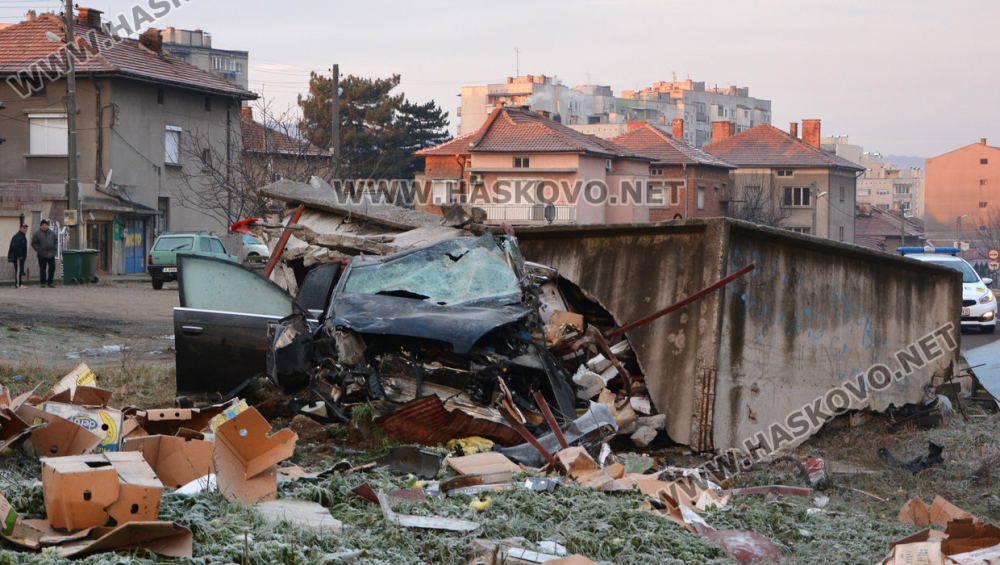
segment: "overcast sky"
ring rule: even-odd
[[[294,106],[296,93],[305,92],[309,70],[328,72],[333,62],[340,63],[341,73],[373,77],[402,74],[402,89],[412,101],[434,100],[451,113],[454,131],[460,86],[502,81],[516,72],[515,46],[520,49],[520,73],[556,75],[569,86],[591,82],[610,85],[616,94],[676,76],[716,84],[749,86],[751,96],[772,100],[773,124],[786,130],[790,121],[820,117],[823,135],[850,135],[851,142],[881,153],[929,157],[987,138],[991,145],[1000,145],[1000,45],[996,27],[1000,19],[1000,1],[844,0],[837,2],[802,0],[707,1],[615,0],[456,2],[443,0],[338,2],[295,0],[190,0],[155,25],[210,31],[214,47],[249,50],[251,87],[281,107]],[[0,0],[0,22],[11,23],[28,7],[55,8],[55,0]],[[77,0],[78,5],[105,10],[105,17],[128,11],[138,0]]]

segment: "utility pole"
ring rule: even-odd
[[[332,105],[331,134],[330,151],[332,155],[332,179],[335,180],[339,177],[340,141],[339,98],[340,94],[339,79],[339,64],[333,64],[332,71]]]
[[[72,0],[65,1],[66,28],[67,88],[68,161],[68,189],[69,209],[75,211],[76,219],[75,225],[70,229],[70,241],[69,248],[74,249],[82,249],[82,242],[81,225],[83,220],[80,202],[78,175],[77,136],[76,113],[77,114],[75,69],[74,11]]]

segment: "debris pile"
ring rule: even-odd
[[[34,389],[12,399],[8,389],[0,390],[0,430],[4,448],[21,446],[38,451],[46,519],[32,519],[19,515],[9,501],[0,494],[0,512],[4,526],[0,534],[15,545],[34,550],[52,547],[57,556],[69,558],[109,551],[143,549],[171,557],[192,557],[192,533],[182,525],[158,520],[161,498],[165,487],[184,492],[204,490],[209,484],[216,485],[228,499],[249,504],[274,501],[277,487],[277,464],[291,456],[297,438],[289,429],[270,435],[271,427],[255,409],[238,399],[205,408],[145,410],[109,407],[113,392],[98,388],[97,376],[83,363],[56,384],[47,396],[37,396]]]
[[[944,527],[944,531],[929,528],[891,544],[888,556],[882,561],[883,565],[911,564],[932,565],[988,565],[1000,562],[1000,528],[983,522],[937,495],[929,509],[918,497],[906,503],[900,511],[900,521],[920,527],[930,525]]]

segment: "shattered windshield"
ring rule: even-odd
[[[344,292],[366,294],[374,294],[423,300],[440,305],[485,306],[498,306],[520,303],[521,295],[517,276],[490,234],[477,238],[455,238],[411,252],[388,258],[375,264],[357,265],[351,270]]]

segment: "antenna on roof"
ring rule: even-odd
[[[519,56],[521,52],[520,52],[519,48],[515,46],[514,51],[516,55],[516,75],[514,76],[520,76],[519,69]]]

